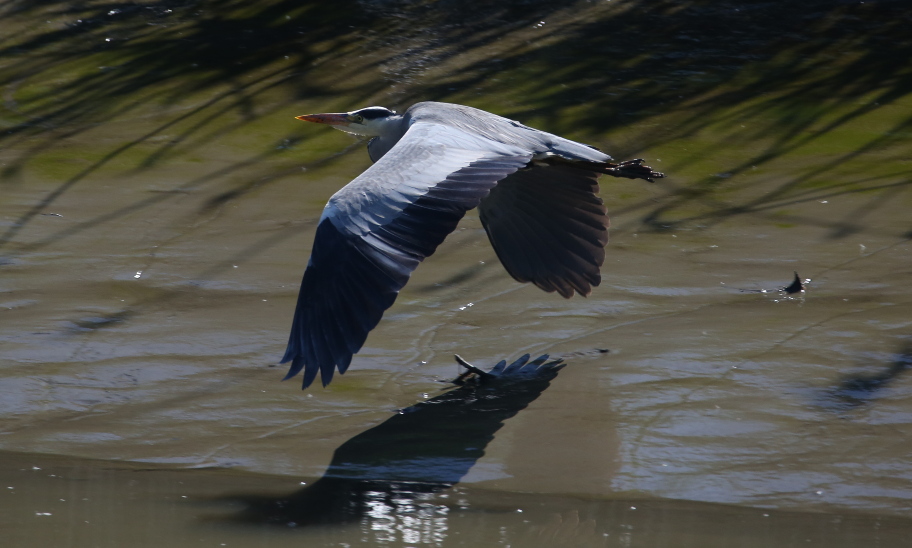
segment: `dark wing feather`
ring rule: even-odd
[[[601,281],[599,269],[604,259],[604,248],[608,241],[609,220],[603,202],[598,196],[597,173],[565,163],[551,165],[539,165],[514,173],[499,183],[479,205],[480,219],[499,258],[510,275],[519,282],[531,282],[545,291],[556,291],[567,299],[575,292],[587,296]]]
[[[498,181],[526,165],[532,153],[438,125],[424,124],[412,127],[394,148],[331,199],[317,228],[312,254],[302,282],[288,345],[282,362],[292,361],[286,380],[304,370],[303,387],[310,386],[319,372],[324,386],[330,382],[336,368],[343,374],[383,314],[393,303],[412,272],[424,258],[431,255],[469,209],[474,208]]]

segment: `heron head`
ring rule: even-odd
[[[298,120],[331,125],[337,129],[351,133],[367,136],[376,136],[381,135],[386,124],[399,117],[395,112],[383,107],[373,106],[346,113],[328,113],[297,116]]]

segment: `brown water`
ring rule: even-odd
[[[912,536],[912,375],[912,289],[909,140],[912,105],[905,12],[889,1],[865,8],[812,2],[782,31],[766,35],[778,3],[758,3],[749,16],[760,30],[742,32],[736,4],[687,2],[584,4],[565,11],[536,3],[501,12],[482,4],[463,27],[440,13],[391,2],[394,16],[373,20],[381,4],[314,5],[274,1],[256,9],[214,1],[124,6],[10,3],[6,8],[0,65],[5,109],[0,120],[0,450],[0,525],[15,546],[260,545],[677,546],[904,546]],[[602,180],[613,226],[601,285],[588,299],[566,300],[514,282],[500,267],[474,213],[417,272],[346,373],[326,389],[301,390],[278,366],[316,222],[326,198],[370,164],[365,151],[346,135],[296,123],[293,115],[382,104],[401,108],[421,98],[478,105],[596,145],[619,157],[641,157],[670,176],[658,183]],[[454,352],[484,366],[525,353],[562,355],[569,364],[540,396],[503,424],[459,485],[421,496],[367,493],[370,511],[331,525],[265,526],[240,519],[250,498],[284,498],[324,474],[336,448],[408,406],[441,393],[441,381],[455,377]],[[805,293],[783,294],[795,271],[809,282]],[[402,20],[426,22],[410,31],[397,27]],[[730,51],[712,37],[729,37]]]

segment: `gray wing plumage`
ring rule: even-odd
[[[519,122],[475,108],[463,105],[434,102],[421,102],[410,107],[406,113],[406,117],[424,122],[444,124],[484,138],[493,141],[510,144],[532,152],[536,155],[555,155],[571,161],[608,162],[611,157],[593,147],[527,126]]]
[[[609,220],[603,203],[598,194],[597,173],[562,163],[538,166],[514,173],[501,181],[479,205],[480,219],[499,258],[510,275],[519,282],[531,282],[547,292],[556,291],[565,298],[571,297],[575,291],[584,296],[601,282],[600,271],[605,255],[604,248],[608,241]]]
[[[498,182],[528,164],[534,153],[521,147],[496,142],[460,129],[430,122],[414,121],[400,141],[375,164],[333,196],[328,203],[318,226],[310,261],[303,278],[286,353],[281,362],[292,362],[286,379],[304,370],[303,387],[310,386],[319,371],[324,386],[330,382],[336,369],[343,374],[387,308],[391,306],[412,272],[425,257],[431,255],[469,209],[475,208]]]

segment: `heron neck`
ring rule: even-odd
[[[368,152],[371,159],[374,163],[384,156],[399,141],[408,129],[408,125],[400,115],[395,118],[391,119],[380,128],[380,135],[372,138],[368,144]]]

